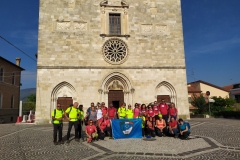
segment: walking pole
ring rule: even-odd
[[[81,136],[82,134],[81,138],[82,136],[82,141],[84,141],[85,132],[84,134],[83,130],[83,126],[82,128],[83,124],[81,120],[82,125],[81,123]]]

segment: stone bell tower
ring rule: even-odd
[[[180,0],[40,0],[39,29],[38,49],[37,94],[36,123],[48,123],[51,117],[51,113],[58,103],[62,104],[64,110],[72,103],[76,101],[83,105],[85,110],[89,107],[91,102],[104,102],[108,105],[112,102],[117,109],[123,102],[133,105],[136,103],[146,104],[163,99],[168,102],[174,102],[181,118],[189,118],[189,110],[186,79],[186,72],[183,42],[182,22]]]

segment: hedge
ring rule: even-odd
[[[215,116],[220,117],[218,116],[223,116],[225,118],[235,118],[240,119],[240,111],[222,111],[215,113]]]

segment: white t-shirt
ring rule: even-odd
[[[102,112],[102,110],[101,109],[97,109],[97,120],[98,120],[103,117]]]

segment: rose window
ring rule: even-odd
[[[126,59],[127,57],[128,51],[126,43],[120,39],[119,39],[113,38],[115,39],[111,39],[107,40],[103,46],[103,53],[104,59],[108,62],[112,64],[119,64],[123,63]]]

